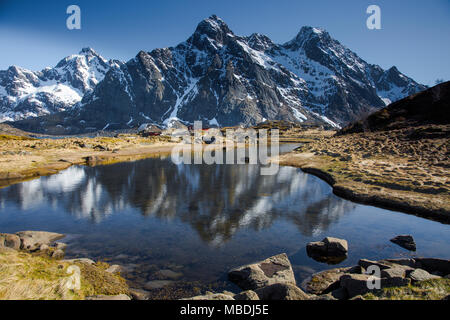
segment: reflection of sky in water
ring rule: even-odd
[[[169,159],[149,159],[136,162],[94,167],[72,167],[56,175],[45,177],[0,189],[0,232],[14,232],[22,230],[46,230],[70,234],[68,256],[88,256],[94,258],[110,258],[114,263],[151,265],[163,268],[172,263],[182,266],[186,279],[211,281],[221,276],[229,268],[283,252],[287,252],[294,265],[299,282],[310,272],[329,268],[308,258],[304,249],[307,242],[319,240],[328,235],[348,239],[350,248],[349,258],[340,265],[349,265],[364,257],[373,259],[409,255],[407,251],[390,243],[389,239],[398,234],[412,233],[418,245],[417,255],[450,258],[450,239],[449,226],[408,215],[356,204],[334,196],[330,187],[319,179],[293,167],[281,167],[277,175],[261,177],[259,165],[174,165]],[[123,261],[116,257],[125,254],[129,257]]]

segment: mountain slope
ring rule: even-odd
[[[339,134],[355,133],[360,132],[371,132],[393,130],[406,128],[411,129],[415,127],[431,125],[450,125],[450,81],[435,86],[422,92],[415,94],[391,104],[385,108],[370,115],[363,120],[355,122],[341,130]],[[435,136],[441,136],[445,130],[435,129],[430,131]]]
[[[277,119],[309,123],[319,123],[327,126],[338,127],[363,115],[385,106],[388,100],[396,100],[426,88],[400,73],[395,67],[387,71],[367,63],[322,30],[304,26],[294,39],[282,45],[275,44],[267,37],[259,34],[243,37],[234,34],[223,20],[214,15],[200,22],[191,38],[175,47],[159,49],[148,52],[141,51],[135,58],[124,64],[116,63],[93,91],[85,95],[79,106],[63,114],[16,124],[29,130],[47,131],[51,127],[60,126],[68,133],[135,127],[143,123],[163,124],[169,126],[175,121],[190,123],[198,119],[213,125],[227,126],[240,124],[252,125],[268,119],[273,120]]]
[[[15,66],[13,66],[4,71],[0,71],[0,122],[5,121],[18,120],[30,117],[35,117],[65,110],[80,102],[85,93],[92,92],[95,87],[104,77],[113,62],[106,60],[90,48],[83,48],[79,54],[69,56],[63,59],[53,68],[47,68],[39,72],[35,72]]]

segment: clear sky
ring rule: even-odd
[[[201,20],[213,14],[222,18],[237,35],[249,35],[256,32],[268,35],[275,43],[283,43],[293,38],[304,25],[326,28],[331,35],[367,61],[388,68],[394,65],[402,72],[420,82],[432,86],[437,78],[450,80],[450,0],[387,0],[383,1],[373,0],[276,0],[130,0],[126,1],[100,0],[59,0],[55,1],[17,0],[0,0],[0,69],[5,69],[12,64],[38,71],[47,66],[54,66],[61,58],[80,51],[82,47],[90,46],[106,58],[113,58],[126,61],[132,58],[141,50],[149,51],[155,48],[173,46],[187,39]],[[67,30],[66,25],[66,8],[74,3],[81,8],[81,30]],[[372,4],[380,5],[382,30],[370,30],[366,28],[367,7]]]

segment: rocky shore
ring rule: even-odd
[[[110,266],[103,262],[95,262],[87,258],[75,259],[64,259],[66,243],[56,241],[64,238],[64,234],[40,231],[22,231],[15,234],[0,233],[0,300],[84,300],[130,300],[131,293],[125,279],[121,277],[116,266]]]
[[[38,139],[27,136],[20,136],[5,134],[0,134],[0,187],[43,176],[54,174],[73,165],[95,165],[137,160],[170,152],[175,144],[170,141],[170,137],[148,137],[144,138],[137,135],[129,134],[118,135],[117,137],[73,138]]]
[[[243,291],[237,292],[215,292],[206,291],[201,294],[184,300],[359,300],[382,299],[418,299],[435,300],[448,299],[450,294],[450,260],[427,258],[383,259],[376,262],[361,258],[356,266],[336,268],[313,274],[301,287],[297,284],[292,266],[287,255],[283,253],[257,262],[231,269],[228,273],[228,280],[236,285]],[[64,259],[66,244],[59,241],[64,238],[63,234],[40,231],[24,231],[13,234],[0,233],[0,300],[14,299],[19,300],[25,299],[104,300],[148,300],[152,298],[151,291],[168,285],[167,290],[170,290],[170,283],[163,283],[144,289],[132,289],[121,275],[122,267],[118,265],[110,265],[104,262],[96,262],[88,258]],[[347,254],[348,248],[346,240],[326,237],[323,241],[308,243],[308,250],[324,257],[335,257]],[[400,236],[391,240],[404,239],[397,244],[405,246],[414,242],[406,236]],[[162,270],[172,278],[178,276],[169,270]],[[371,287],[377,280],[379,287]]]
[[[329,183],[333,188],[335,194],[349,200],[404,212],[446,223],[450,223],[450,189],[448,181],[450,174],[449,140],[450,126],[419,127],[413,130],[405,129],[378,132],[358,133],[337,136],[312,139],[308,141],[294,151],[279,157],[279,164],[299,167],[305,172],[315,175]],[[426,138],[426,133],[431,130],[440,134],[432,138]],[[410,139],[415,134],[422,134],[423,139]]]
[[[292,267],[286,254],[280,254],[259,262],[243,266],[230,270],[228,274],[230,280],[239,286],[243,291],[237,294],[225,291],[221,293],[208,292],[203,295],[193,297],[186,300],[367,300],[382,299],[405,300],[448,300],[450,296],[450,260],[427,258],[393,259],[386,259],[378,261],[372,261],[365,259],[359,260],[358,265],[349,267],[332,269],[314,274],[306,283],[306,287],[302,289],[297,286]],[[379,275],[373,274],[370,270],[374,267],[379,271]],[[371,287],[377,280],[380,287]]]

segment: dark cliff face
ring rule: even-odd
[[[333,127],[341,126],[365,114],[385,106],[386,101],[392,101],[426,88],[398,72],[396,68],[385,71],[379,67],[368,64],[329,35],[326,31],[304,26],[294,39],[282,45],[274,44],[268,37],[259,34],[243,37],[234,34],[223,20],[214,15],[200,22],[190,38],[175,47],[154,50],[150,52],[139,52],[135,58],[125,63],[115,62],[98,85],[84,96],[80,104],[63,115],[46,117],[36,121],[25,121],[29,129],[45,131],[46,123],[54,124],[63,119],[60,124],[67,132],[74,133],[106,129],[135,127],[143,123],[163,124],[169,126],[175,121],[190,123],[201,119],[206,125],[213,124],[222,126],[239,125],[252,125],[267,120],[285,120],[308,123],[315,123]]]
[[[354,123],[341,130],[339,134],[376,131],[382,131],[417,127],[431,125],[450,125],[450,82],[445,82],[417,94],[411,95],[388,106],[372,114],[363,120]],[[433,132],[437,136],[446,133],[440,129]]]

